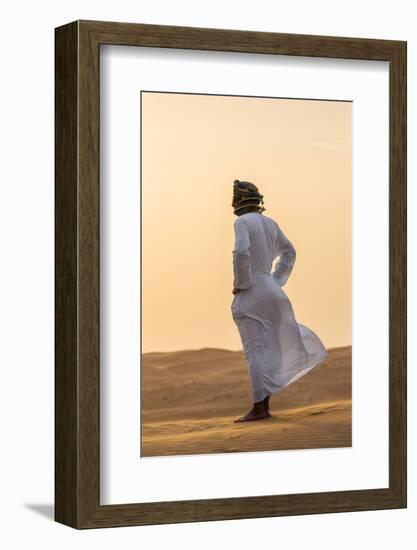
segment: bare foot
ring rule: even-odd
[[[265,410],[267,417],[271,417],[272,416],[270,412],[269,402],[270,396],[268,396],[264,399],[263,403],[264,403]]]
[[[238,423],[243,422],[261,420],[269,417],[265,410],[263,411],[257,411],[253,409],[251,411],[244,416],[235,420],[234,419],[234,423]]]

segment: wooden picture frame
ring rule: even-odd
[[[76,21],[55,29],[55,34],[56,190],[56,267],[55,400],[55,520],[78,529],[293,515],[399,508],[406,506],[406,42],[399,41],[230,30],[91,21]],[[99,490],[100,485],[99,448],[100,443],[99,264],[99,66],[100,46],[106,44],[204,50],[347,59],[380,60],[389,62],[389,236],[390,254],[389,277],[389,487],[380,489],[164,502],[100,505]]]

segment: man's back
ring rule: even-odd
[[[282,256],[277,264],[274,274],[281,286],[285,283],[295,261],[296,252],[292,244],[283,233],[275,220],[258,212],[249,212],[236,218],[234,226],[235,230],[235,248],[233,252],[234,258],[235,272],[242,281],[244,288],[249,286],[249,279],[259,274],[271,272],[273,262],[277,256]],[[239,277],[240,273],[244,277]]]

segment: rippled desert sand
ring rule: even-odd
[[[251,395],[246,364],[242,352],[208,348],[175,352],[142,354],[142,364],[141,457],[255,451],[347,447],[351,447],[351,346],[330,349],[328,358],[302,378],[271,398],[272,418],[260,421],[234,424],[233,420],[247,412],[251,405]]]

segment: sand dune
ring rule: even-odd
[[[171,352],[160,352],[142,354],[142,391],[141,430],[142,456],[153,456],[229,452],[299,449],[351,446],[351,346],[330,349],[328,358],[298,381],[289,386],[279,394],[271,398],[271,411],[274,417],[257,422],[234,424],[233,420],[248,411],[251,405],[251,394],[246,364],[242,352],[209,348]]]

